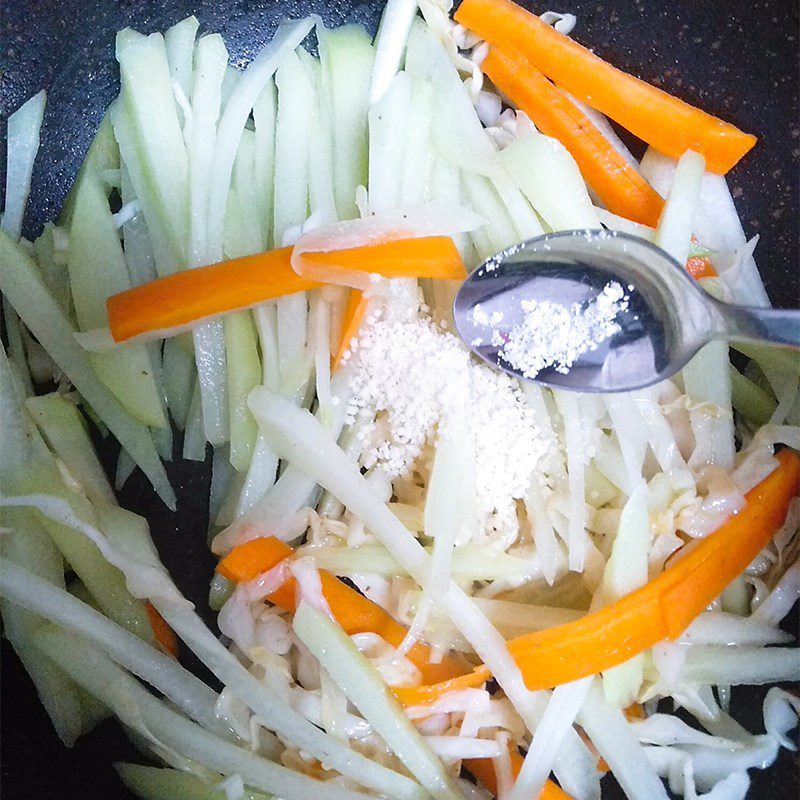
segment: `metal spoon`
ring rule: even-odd
[[[535,381],[554,387],[585,392],[626,392],[661,381],[681,369],[702,346],[715,339],[800,347],[800,311],[754,308],[724,303],[710,296],[670,255],[648,241],[618,232],[581,230],[547,234],[501,252],[473,272],[460,288],[454,303],[454,321],[461,337],[482,360],[511,374],[524,377],[501,357],[502,340],[525,317],[520,300],[548,300],[568,307],[593,301],[609,281],[616,281],[628,290],[629,305],[615,320],[621,329],[596,348],[579,356],[567,373],[549,367],[536,374]],[[484,314],[473,314],[477,303],[489,318],[495,316],[497,337],[486,330]]]

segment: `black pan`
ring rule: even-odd
[[[798,194],[797,165],[800,149],[798,118],[798,13],[796,0],[604,0],[568,0],[556,8],[578,14],[576,37],[616,65],[655,83],[759,136],[759,145],[729,177],[748,235],[761,234],[757,257],[771,297],[778,306],[798,305]],[[0,7],[2,38],[2,109],[4,117],[42,87],[50,92],[25,229],[26,236],[33,236],[58,212],[104,109],[117,93],[117,73],[113,55],[114,32],[128,24],[146,33],[163,29],[193,12],[205,30],[223,33],[235,65],[245,64],[270,37],[280,19],[315,11],[330,25],[357,20],[374,32],[383,2],[304,0],[249,0],[177,2],[150,0],[62,0],[6,0]],[[2,645],[2,790],[4,800],[122,800],[133,797],[122,788],[111,765],[114,760],[143,761],[114,722],[106,722],[69,752],[61,746],[37,700],[31,684],[6,642]],[[209,473],[206,467],[176,461],[169,470],[179,498],[178,514],[169,514],[154,498],[138,472],[121,492],[121,504],[147,516],[163,559],[179,586],[207,617],[206,594],[213,563],[205,545]],[[754,772],[750,797],[762,800],[793,800],[798,796],[798,759],[784,750],[777,764],[768,772]],[[734,712],[750,730],[759,730],[762,690],[734,691]],[[112,443],[101,443],[101,457],[112,470],[117,450]],[[608,786],[608,798],[622,797],[616,787]],[[183,663],[197,667],[184,651]]]

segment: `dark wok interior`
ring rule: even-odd
[[[676,0],[671,3],[641,0],[571,0],[559,4],[535,3],[538,13],[550,7],[575,13],[579,20],[574,36],[614,63],[760,136],[759,145],[728,177],[748,235],[761,234],[756,257],[775,305],[798,306],[798,240],[798,161],[800,154],[798,99],[798,6],[794,0]],[[113,45],[115,31],[128,25],[144,32],[162,30],[193,12],[204,30],[223,33],[235,65],[244,65],[270,37],[279,19],[318,12],[328,25],[357,20],[374,32],[383,2],[300,0],[234,0],[229,3],[137,0],[6,0],[0,11],[3,58],[0,64],[0,103],[4,118],[41,87],[50,92],[24,232],[29,238],[38,234],[44,222],[56,216],[103,112],[118,90]],[[2,789],[5,800],[131,799],[112,770],[114,760],[143,761],[115,722],[106,722],[69,751],[62,747],[8,643],[3,639],[1,696]],[[168,471],[180,501],[177,514],[169,514],[153,496],[140,472],[133,475],[120,495],[121,504],[148,517],[163,560],[184,592],[211,621],[205,602],[213,560],[205,545],[209,470],[201,465],[175,460]],[[781,800],[798,796],[798,756],[784,750],[772,769],[754,774],[750,798]],[[760,730],[762,690],[733,690],[733,713],[751,730]],[[100,441],[101,458],[114,472],[116,446]],[[182,660],[189,667],[197,666],[183,647]],[[609,785],[607,798],[622,797],[618,789]],[[796,611],[790,623],[797,633]]]

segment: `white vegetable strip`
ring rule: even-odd
[[[43,90],[23,104],[20,108],[8,117],[7,130],[5,205],[0,226],[15,241],[20,238],[24,213],[30,191],[34,161],[39,148],[41,128],[47,93]],[[18,318],[5,296],[2,302],[4,320],[9,346],[10,356],[15,363],[24,382],[27,394],[34,394]]]
[[[42,619],[35,615],[35,609],[26,609],[10,602],[0,589],[0,595],[5,599],[0,604],[5,635],[13,647],[34,684],[38,695],[59,737],[70,748],[81,733],[81,711],[77,688],[70,678],[49,659],[40,654],[31,639],[34,632],[42,623]],[[0,560],[0,585],[4,581],[8,570],[21,570],[32,579],[57,592],[63,591],[64,579],[63,561],[61,555],[32,512],[21,509],[5,510],[2,522],[7,529],[3,536],[3,552],[5,557]]]
[[[192,82],[193,60],[195,52],[195,39],[199,26],[198,20],[194,16],[190,16],[170,27],[164,34],[165,44],[171,79],[177,82],[188,99],[192,97]]]
[[[122,157],[129,171],[136,196],[142,205],[153,245],[159,274],[167,274],[185,266],[189,216],[188,179],[189,175],[187,155],[171,82],[165,43],[160,33],[145,37],[126,29],[117,35],[117,59],[120,65],[121,87],[120,99],[112,106],[111,116]]]
[[[105,473],[98,459],[77,407],[56,392],[46,395],[28,398],[26,402],[26,407],[51,448],[65,464],[70,473],[81,485],[90,500],[96,504],[115,504],[116,500]]]
[[[84,687],[113,709],[123,723],[146,735],[152,741],[161,743],[191,759],[228,775],[241,775],[250,785],[268,792],[277,792],[287,800],[305,800],[310,796],[335,800],[346,800],[351,797],[366,799],[367,795],[321,782],[257,756],[238,746],[220,739],[173,711],[142,688],[139,684],[93,646],[56,629],[43,631],[37,636],[37,645],[52,657]]]
[[[79,177],[73,192],[68,265],[72,297],[79,328],[84,331],[107,326],[106,300],[112,295],[130,288],[130,276],[116,227],[109,206],[106,190],[90,169]],[[106,353],[93,353],[88,357],[98,376],[134,418],[152,427],[166,427],[167,423],[148,351],[142,343],[133,343]],[[97,135],[112,137],[110,126],[104,123]]]
[[[475,111],[471,98],[447,52],[431,31],[422,21],[418,19],[412,26],[408,41],[406,56],[406,70],[413,78],[423,78],[430,81],[434,89],[433,108],[437,110],[432,121],[432,139],[439,153],[452,163],[468,172],[491,176],[500,173],[494,160],[495,148],[484,129]]]
[[[631,800],[667,800],[666,790],[648,760],[631,727],[622,713],[608,705],[603,698],[602,690],[598,684],[593,684],[578,715],[578,720],[620,784],[627,797]]]
[[[569,523],[568,532],[569,568],[574,571],[583,571],[587,548],[585,489],[585,476],[584,451],[580,413],[577,395],[560,391],[554,393],[557,405],[563,417],[567,459],[567,467],[569,491]]]
[[[367,184],[368,172],[368,110],[370,103],[370,80],[375,52],[364,29],[359,26],[346,25],[332,30],[318,27],[322,68],[321,91],[327,99],[330,121],[335,200],[337,215],[340,219],[354,218],[358,215],[355,200],[356,187]],[[404,45],[404,35],[399,46]]]
[[[179,797],[188,800],[225,800],[224,794],[219,793],[218,786],[220,775],[208,780],[204,780],[189,773],[174,769],[145,766],[117,762],[114,766],[124,784],[133,792],[146,800],[174,800]],[[248,790],[238,800],[272,800],[272,796]],[[217,790],[213,787],[217,783]]]
[[[174,509],[175,497],[147,428],[131,418],[95,375],[84,352],[73,338],[74,330],[61,309],[45,287],[32,261],[7,238],[6,234],[0,233],[0,260],[4,264],[0,274],[0,289],[9,299],[28,327],[75,387],[143,470],[166,505]]]
[[[370,210],[375,213],[384,213],[396,209],[399,205],[403,158],[405,147],[405,126],[410,109],[412,80],[407,73],[401,72],[393,80],[379,102],[369,109],[369,202]]]
[[[52,496],[30,496],[25,498],[3,499],[3,503],[34,507],[47,517],[69,526],[95,544],[109,562],[122,571],[133,594],[150,600],[174,631],[202,660],[209,669],[263,720],[264,725],[354,780],[398,798],[420,798],[422,794],[414,783],[358,754],[310,724],[285,703],[271,687],[254,676],[224,647],[196,614],[192,605],[180,593],[165,570],[152,558],[143,560],[124,553],[95,528],[81,521],[64,501]]]
[[[384,9],[375,41],[375,56],[369,92],[369,104],[374,105],[381,100],[401,66],[408,36],[418,8],[417,0],[388,0]]]
[[[5,191],[5,206],[0,227],[14,240],[18,240],[21,235],[24,212],[30,190],[34,161],[39,148],[41,127],[43,119],[46,100],[46,91],[42,90],[28,100],[16,111],[9,116],[7,122],[7,157]]]
[[[694,221],[699,199],[705,167],[705,160],[702,155],[688,150],[678,162],[673,181],[656,229],[655,243],[675,259],[682,266],[688,258]]]
[[[119,663],[163,693],[185,713],[208,729],[220,732],[225,731],[214,714],[218,695],[172,658],[162,653],[61,588],[4,558],[0,558],[0,596],[42,617],[84,636],[106,652]]]
[[[505,169],[509,177],[520,189],[537,212],[553,231],[575,229],[601,229],[601,224],[587,191],[585,183],[574,160],[563,145],[555,139],[535,133],[528,133],[514,141],[497,155],[497,160]]]
[[[770,648],[697,646],[690,649],[680,677],[682,681],[698,684],[730,685],[749,684],[761,684],[800,680],[800,661],[795,648]]]
[[[293,626],[298,637],[317,659],[322,667],[417,779],[433,797],[444,800],[458,797],[459,793],[452,784],[443,767],[409,719],[376,669],[360,652],[343,630],[323,612],[316,609],[306,602],[301,602],[294,615]]]
[[[603,595],[605,602],[610,603],[643,586],[648,581],[648,559],[651,537],[648,510],[648,490],[645,482],[641,481],[624,506],[610,556],[607,562],[603,578]],[[644,666],[644,654],[640,654],[603,673],[603,687],[606,700],[614,707],[623,708],[635,701],[642,683]]]
[[[536,729],[516,782],[508,800],[526,800],[539,796],[553,768],[560,747],[566,735],[571,729],[576,716],[594,679],[590,677],[556,687],[552,693],[545,711]]]

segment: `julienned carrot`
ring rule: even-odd
[[[496,797],[499,795],[498,781],[494,764],[491,759],[468,759],[463,761],[463,766],[487,789]],[[571,800],[570,796],[563,791],[559,786],[549,780],[544,786],[538,800]],[[515,745],[509,744],[509,755],[511,763],[511,770],[514,780],[518,776],[522,766],[523,758]]]
[[[320,575],[323,594],[336,620],[349,635],[365,632],[374,632],[396,647],[408,631],[381,608],[326,571],[321,570]],[[264,537],[249,541],[233,549],[217,566],[217,571],[224,577],[236,583],[253,580],[295,553],[291,547],[273,537]],[[447,655],[439,664],[431,663],[429,648],[418,642],[406,655],[420,669],[424,680],[432,682],[463,674],[468,667],[467,663]],[[493,793],[497,795],[497,781],[492,759],[472,759],[464,762],[464,766]],[[287,611],[294,612],[298,603],[295,579],[289,578],[267,599]],[[540,796],[540,800],[571,800],[557,785],[547,782]],[[513,745],[509,748],[514,778],[518,775],[523,759]]]
[[[357,336],[369,305],[369,299],[360,291],[356,289],[351,289],[348,299],[348,303],[345,312],[340,345],[336,355],[331,362],[334,370],[342,361],[344,355],[348,350],[353,339]]]
[[[531,118],[540,131],[559,140],[573,156],[584,178],[611,212],[645,225],[656,226],[663,207],[663,199],[609,142],[603,134],[575,104],[566,93],[551,82],[519,51],[510,47],[499,49],[493,47],[482,63],[482,68],[498,89]]]
[[[499,49],[514,47],[520,50],[536,68],[573,96],[600,111],[661,152],[676,159],[690,148],[706,157],[707,170],[724,175],[756,144],[756,138],[614,67],[510,0],[464,0],[454,14],[457,21]]]
[[[344,272],[375,273],[388,278],[404,277],[423,278],[466,278],[466,272],[453,241],[447,237],[423,237],[410,239],[398,239],[348,249],[302,253],[302,263],[322,280],[296,272],[291,265],[292,248],[284,248],[173,274],[111,296],[107,302],[110,332],[115,342],[123,342],[139,335],[162,336],[179,332],[187,326],[205,318],[253,306],[270,299],[319,287],[324,282],[339,283],[336,277]]]
[[[800,459],[793,451],[783,450],[778,455],[779,467],[746,495],[746,506],[710,536],[701,541],[654,580],[616,602],[575,622],[522,636],[508,642],[508,647],[531,690],[548,688],[607,670],[665,639],[675,639],[747,566],[766,545],[785,518],[789,504],[800,488]],[[436,686],[396,688],[395,693],[405,705],[428,703],[451,691],[478,686],[490,678],[490,672],[482,665],[468,675],[452,678]]]
[[[411,238],[392,238],[376,244],[318,252],[312,251],[302,251],[296,255],[294,267],[302,276],[323,283],[343,283],[351,286],[368,285],[369,274],[377,274],[386,278],[401,278],[466,279],[466,270],[453,240],[445,235]]]
[[[320,285],[297,274],[290,265],[292,248],[281,248],[256,255],[235,259],[204,267],[175,273],[111,296],[107,302],[109,325],[113,339],[119,343],[144,334],[158,335],[171,329],[180,329],[205,318],[253,306],[268,299],[311,289]]]
[[[179,654],[177,637],[173,631],[153,605],[149,601],[145,601],[145,608],[152,629],[157,642],[162,651],[177,658]]]
[[[328,572],[320,571],[323,594],[337,621],[349,635],[371,632],[378,634],[393,646],[398,646],[404,639],[407,629],[396,621],[380,607]],[[217,572],[236,583],[254,579],[294,553],[292,548],[273,537],[265,537],[252,540],[235,548],[217,565]],[[454,658],[443,659],[440,663],[432,663],[430,649],[419,642],[408,652],[408,658],[422,671],[425,682],[436,682],[463,674],[468,666]],[[267,599],[287,611],[294,612],[297,602],[295,580],[290,577]]]

